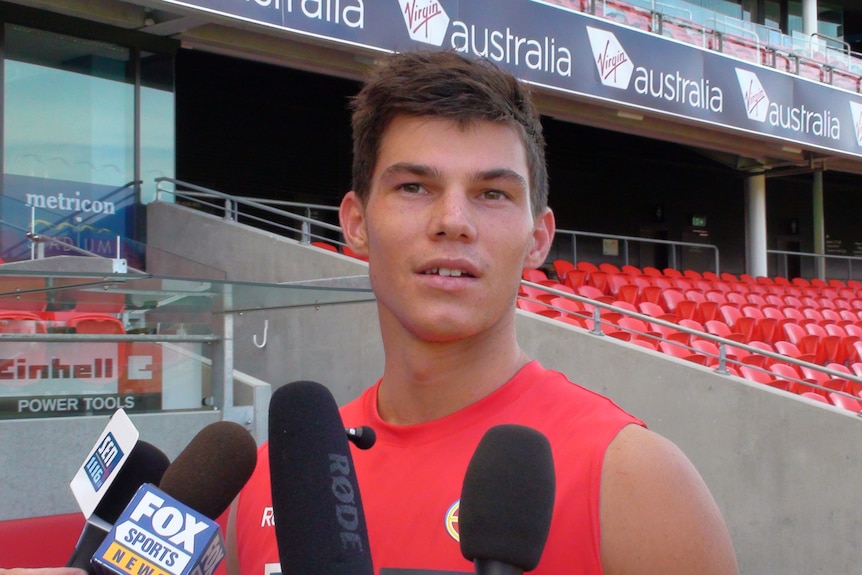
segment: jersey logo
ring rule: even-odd
[[[460,542],[459,524],[458,520],[460,503],[460,499],[454,502],[448,509],[445,515],[445,527],[448,533],[456,542]]]

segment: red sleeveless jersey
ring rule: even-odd
[[[461,556],[458,538],[458,509],[460,492],[466,467],[485,431],[496,424],[515,423],[532,427],[548,436],[554,457],[557,488],[551,530],[539,566],[532,572],[538,575],[579,574],[601,574],[599,511],[600,468],[608,445],[625,425],[643,423],[620,409],[611,400],[569,382],[563,374],[545,369],[531,361],[499,390],[458,412],[438,420],[414,426],[392,426],[381,420],[377,410],[377,385],[340,410],[346,427],[370,425],[377,434],[376,444],[368,451],[352,450],[368,531],[375,572],[381,575],[410,575],[459,572],[473,574],[473,565]],[[267,575],[280,573],[271,504],[267,445],[260,448],[256,472],[240,494],[236,525],[238,557],[243,575]]]

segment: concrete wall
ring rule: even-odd
[[[862,529],[862,492],[855,483],[862,474],[859,454],[862,420],[843,411],[745,381],[607,337],[599,337],[564,324],[518,312],[519,339],[526,350],[545,365],[566,373],[572,380],[608,396],[680,446],[693,461],[711,489],[728,522],[743,574],[854,574],[862,562],[862,550],[856,540]],[[342,403],[376,380],[383,366],[374,305],[358,304],[267,312],[270,320],[268,345],[260,351],[250,342],[253,333],[261,334],[263,312],[248,313],[236,321],[237,368],[276,385],[299,379],[312,379],[329,385]],[[204,265],[224,270],[243,269],[234,279],[295,281],[312,277],[352,275],[364,269],[364,264],[195,213],[179,206],[155,205],[151,208],[150,237],[183,252],[187,258],[205,257]],[[8,509],[32,509],[35,504],[48,513],[75,509],[67,483],[105,422],[80,418],[0,422],[0,456],[4,463],[0,476],[1,518],[19,516]],[[143,438],[173,452],[204,425],[202,414],[136,416]]]
[[[862,419],[845,411],[734,377],[718,375],[706,368],[607,337],[600,337],[542,317],[524,314],[517,320],[521,346],[547,366],[562,371],[574,381],[614,399],[621,407],[645,420],[651,429],[671,439],[689,456],[709,486],[726,518],[744,574],[856,574],[862,561],[858,537],[862,530],[862,492],[856,483],[862,475]]]

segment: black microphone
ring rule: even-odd
[[[147,442],[139,440],[135,444],[126,461],[94,510],[91,518],[85,523],[78,541],[66,566],[81,568],[94,575],[90,560],[107,535],[108,531],[131,500],[139,487],[145,483],[159,483],[170,463],[168,457],[158,448]]]
[[[273,511],[277,544],[283,575],[374,575],[366,524],[349,444],[336,402],[327,388],[315,382],[297,381],[278,388],[271,397],[269,417],[269,453]]]
[[[346,428],[347,439],[360,449],[365,450],[372,448],[376,441],[376,434],[372,427],[366,426],[356,427]]]
[[[539,562],[549,533],[555,495],[555,476],[553,459],[549,442],[542,433],[522,425],[506,424],[492,427],[485,433],[468,465],[462,488],[459,511],[460,548],[463,556],[474,563],[476,573],[480,575],[516,575],[535,569]]]

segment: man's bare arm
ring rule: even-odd
[[[703,480],[682,451],[670,441],[640,426],[630,425],[622,430],[609,447],[603,467],[600,502],[602,563],[606,575],[669,575],[684,574],[711,575],[739,575],[738,566],[730,537],[719,509]]]

